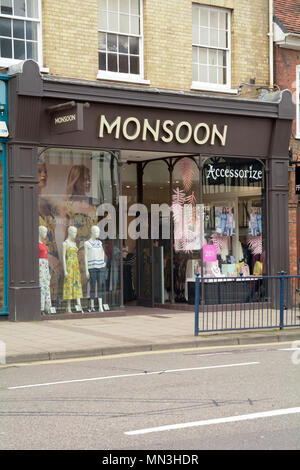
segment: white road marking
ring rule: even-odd
[[[178,424],[168,425],[149,428],[132,431],[125,432],[124,435],[137,435],[158,432],[174,430],[182,429],[186,428],[204,426],[216,424],[237,422],[241,421],[252,420],[262,418],[285,415],[300,413],[300,407],[294,407],[296,408],[291,408],[268,411],[229,417],[220,418],[197,421]]]
[[[93,381],[108,380],[122,378],[137,377],[153,375],[157,375],[177,372],[181,372],[202,370],[223,368],[243,366],[261,364],[258,362],[248,362],[246,363],[240,363],[220,365],[208,366],[197,367],[193,368],[171,369],[149,372],[145,372],[132,374],[128,374],[108,376],[96,377],[90,378],[69,380],[53,382],[42,383],[9,387],[6,389],[10,390],[17,389],[38,387],[55,385],[73,383],[86,382]]]

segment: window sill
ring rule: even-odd
[[[192,82],[191,89],[191,90],[206,91],[216,92],[233,94],[237,94],[239,90],[235,89],[232,89],[226,86],[210,85],[206,83],[194,82]]]
[[[99,71],[96,78],[98,79],[105,80],[121,82],[133,83],[146,85],[150,85],[150,80],[146,80],[137,75],[124,74],[106,72]]]
[[[296,134],[295,136],[294,134],[294,139],[300,140],[300,134]]]

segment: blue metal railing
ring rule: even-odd
[[[279,328],[300,326],[300,275],[296,276],[287,275],[282,272],[276,276],[217,277],[211,278],[202,277],[198,274],[195,279],[195,321],[194,325],[195,337],[201,332],[206,332],[268,328]]]

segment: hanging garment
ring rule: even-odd
[[[48,249],[45,243],[39,243],[39,280],[41,291],[41,311],[49,312],[51,305],[50,282],[50,276],[48,260]]]

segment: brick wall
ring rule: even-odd
[[[156,87],[189,91],[192,83],[192,0],[144,0],[143,28],[144,32],[144,64],[145,78],[149,80],[151,86]],[[78,79],[96,80],[98,68],[98,0],[86,0],[82,2],[71,0],[64,2],[60,0],[43,0],[43,65],[49,68],[51,74]],[[232,73],[232,88],[237,88],[241,82],[249,82],[250,78],[255,78],[257,83],[264,84],[268,83],[269,72],[268,61],[268,0],[211,0],[201,1],[195,0],[195,3],[232,9],[232,59],[231,63]]]
[[[95,80],[98,69],[98,41],[97,30],[98,26],[97,5],[97,0],[83,0],[85,1],[71,0],[66,1],[58,0],[42,0],[42,7],[43,52],[43,66],[49,68],[51,74],[58,75],[63,77]]]
[[[274,49],[274,75],[275,83],[282,89],[290,89],[294,94],[296,90],[296,66],[300,64],[300,51],[286,49],[276,46]],[[297,220],[298,197],[295,193],[295,172],[291,171],[289,174],[289,230],[290,262],[290,274],[298,274],[298,260],[300,256],[300,252],[297,249],[297,224],[300,224],[299,216]],[[293,150],[293,160],[300,160],[300,139],[295,139],[294,136],[296,132],[296,122],[294,121],[290,145]]]

